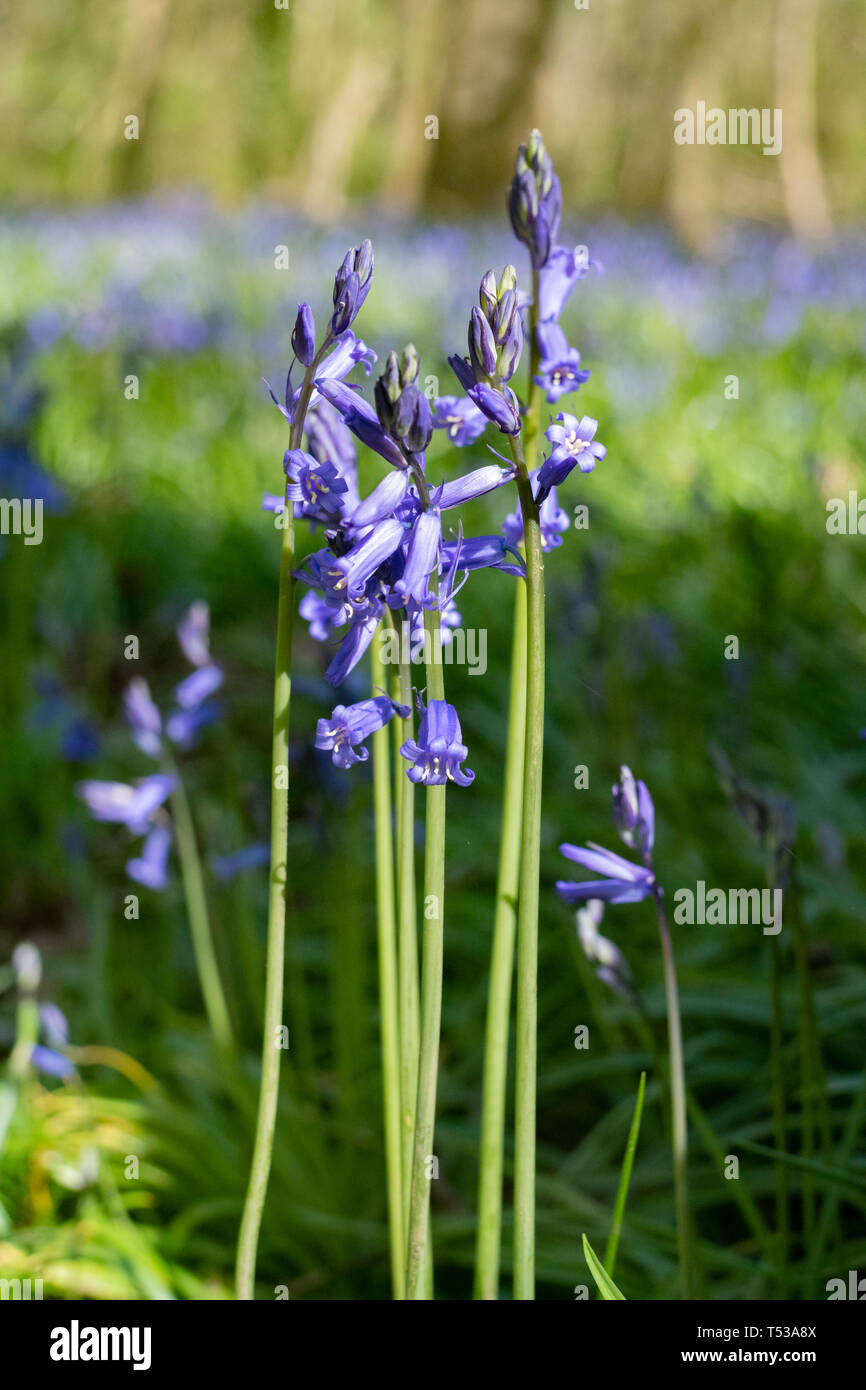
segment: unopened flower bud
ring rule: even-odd
[[[298,311],[291,339],[293,351],[299,362],[305,367],[309,367],[315,355],[315,326],[314,317],[310,305],[306,303],[298,304]]]
[[[477,381],[486,381],[495,374],[497,367],[497,353],[496,344],[491,325],[478,307],[473,307],[471,314],[468,340],[470,357]]]

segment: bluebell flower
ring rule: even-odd
[[[368,376],[376,356],[375,352],[348,330],[340,336],[333,351],[326,356],[317,368],[316,386],[309,400],[309,408],[313,409],[318,403],[322,394],[317,388],[320,381],[340,382],[359,363],[363,364]],[[291,424],[302,386],[293,386],[291,365],[287,374],[283,403],[278,400],[269,382],[264,379],[271,398],[286,420]]]
[[[208,701],[187,709],[174,710],[166,720],[165,728],[167,736],[179,747],[185,750],[194,747],[200,730],[220,718],[223,708],[216,702]]]
[[[72,1062],[60,1053],[52,1049],[37,1043],[31,1049],[29,1059],[32,1065],[45,1074],[62,1080],[66,1080],[75,1074],[75,1068]]]
[[[577,465],[582,473],[592,471],[597,461],[604,459],[607,451],[603,445],[593,440],[599,423],[587,415],[578,420],[572,414],[560,413],[546,431],[546,437],[554,446],[550,455],[542,464],[538,472],[536,500],[542,502],[552,487],[560,485]]]
[[[507,387],[501,391],[482,383],[472,387],[468,394],[474,403],[485,416],[496,424],[503,434],[518,434],[521,427],[519,407],[513,392]]]
[[[358,762],[366,761],[369,755],[362,743],[369,735],[385,726],[397,711],[404,717],[408,717],[409,710],[384,696],[376,696],[349,706],[339,705],[333,709],[330,719],[318,719],[315,745],[318,749],[330,751],[335,765],[346,769]]]
[[[394,517],[387,517],[378,523],[346,554],[333,559],[333,569],[339,572],[340,577],[333,585],[335,590],[346,590],[350,597],[362,591],[367,582],[383,562],[388,559],[400,545],[404,537],[404,525]]]
[[[656,881],[652,868],[635,864],[608,850],[589,842],[586,849],[565,843],[560,846],[561,853],[567,858],[604,877],[583,882],[557,881],[556,890],[564,901],[572,905],[598,899],[613,903],[627,903],[640,901],[652,895],[656,889]]]
[[[429,591],[429,577],[433,571],[438,569],[441,540],[441,512],[435,504],[419,514],[411,533],[402,575],[392,586],[393,595],[403,601],[413,600],[425,609],[435,605],[435,597]]]
[[[349,490],[347,482],[341,476],[335,464],[328,461],[322,462],[300,449],[288,449],[284,456],[284,468],[287,477],[286,498],[295,504],[295,515],[323,521],[327,525],[340,516],[343,504],[341,499]]]
[[[555,486],[551,488],[540,505],[539,514],[542,548],[545,553],[562,546],[562,535],[570,526],[568,514],[559,505]],[[524,531],[522,514],[519,508],[515,512],[507,514],[503,523],[503,535],[509,544],[516,547],[522,542]],[[531,484],[535,487],[538,476],[538,470],[534,470],[529,474]]]
[[[433,428],[445,430],[451,443],[458,447],[462,447],[472,444],[483,432],[487,424],[487,418],[468,397],[444,396],[434,400],[433,421]]]
[[[476,774],[461,766],[468,755],[468,750],[462,742],[462,733],[456,710],[444,700],[431,699],[426,707],[419,701],[421,717],[416,741],[410,738],[401,747],[401,755],[413,765],[406,771],[410,781],[428,786],[445,785],[451,780],[461,787],[470,786]]]
[[[455,567],[460,571],[469,572],[484,568],[494,568],[518,577],[525,577],[526,572],[525,563],[519,552],[502,535],[462,538],[458,541],[445,541],[442,546],[442,564],[447,568]]]
[[[149,832],[144,842],[139,856],[127,861],[125,867],[128,877],[142,885],[156,891],[162,891],[167,885],[168,880],[167,865],[168,855],[171,843],[171,832],[166,826],[156,825]]]
[[[76,793],[85,803],[95,820],[125,824],[133,833],[140,834],[146,831],[152,816],[174,790],[176,779],[169,774],[152,774],[133,785],[107,781],[89,780],[76,784]]]
[[[156,758],[160,756],[162,721],[160,713],[152,698],[146,681],[140,677],[134,677],[124,691],[123,700],[125,714],[131,729],[133,740],[141,750],[151,757]]]
[[[516,469],[513,465],[502,468],[497,465],[486,465],[459,478],[443,484],[438,491],[438,504],[441,510],[446,510],[472,501],[495,490],[501,486],[513,480],[516,475]]]
[[[313,592],[307,592],[300,601],[298,613],[308,623],[310,636],[314,641],[323,642],[331,638],[335,629],[345,624],[338,619],[339,610],[335,609],[326,599]]]
[[[342,382],[317,377],[316,385],[320,392],[342,416],[346,425],[358,439],[396,468],[406,468],[406,461],[397,444],[384,432],[375,411],[363,397]]]
[[[221,668],[214,664],[199,668],[179,683],[175,690],[175,698],[181,709],[192,710],[201,704],[222,685],[224,677]]]
[[[620,781],[612,787],[613,819],[620,837],[627,846],[635,850],[647,860],[651,857],[654,844],[654,804],[645,783],[636,780],[627,765],[620,768]]]
[[[194,666],[204,666],[210,662],[209,641],[210,614],[208,604],[202,600],[197,600],[191,604],[189,609],[177,625],[176,631],[180,647],[187,660]]]
[[[216,877],[222,881],[229,881],[238,873],[249,869],[265,867],[270,864],[270,846],[265,843],[255,843],[224,856],[214,856],[211,860],[211,866]]]
[[[393,470],[350,512],[347,521],[347,530],[352,533],[357,533],[372,525],[379,523],[392,515],[406,496],[409,486],[409,475],[407,470]]]
[[[558,320],[574,285],[585,276],[590,266],[598,264],[590,259],[584,246],[578,246],[571,249],[558,245],[551,251],[548,261],[539,274],[539,322],[544,323]]]
[[[341,643],[337,653],[325,671],[325,679],[333,687],[339,687],[363,657],[371,642],[381,619],[382,606],[380,602],[375,606],[363,608],[353,619],[348,630]]]
[[[590,376],[590,371],[580,368],[580,351],[569,346],[564,333],[557,323],[539,323],[537,334],[540,356],[539,371],[533,380],[545,390],[547,402],[554,405],[564,394],[575,392]]]

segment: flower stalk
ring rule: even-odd
[[[398,1009],[398,981],[391,786],[390,775],[389,729],[384,726],[373,734],[373,768],[378,958],[386,1173],[393,1298],[401,1301],[404,1296],[404,1224],[401,1141],[401,1066]],[[374,640],[371,649],[372,695],[385,687],[386,675],[379,644]]]
[[[517,991],[514,1191],[514,1299],[532,1300],[535,1292],[535,1182],[537,1059],[537,975],[541,805],[545,685],[545,611],[544,574],[539,507],[535,502],[519,435],[510,436],[512,455],[518,471],[517,486],[523,520],[526,560],[527,652],[526,709],[520,887],[517,933]]]
[[[429,1165],[432,1161],[440,1043],[443,965],[444,885],[446,785],[429,785],[426,790],[426,831],[424,885],[424,916],[420,1008],[420,1046],[414,1148],[412,1168],[408,1239],[406,1293],[409,1300],[422,1300],[430,1296],[425,1270],[429,1235],[430,1181]],[[429,700],[444,700],[444,683],[441,660],[437,660],[439,627],[439,611],[429,609],[424,616],[425,629],[429,637],[426,670]]]
[[[282,517],[272,735],[271,786],[270,878],[261,1082],[252,1160],[238,1243],[236,1270],[236,1290],[238,1300],[253,1300],[257,1246],[271,1166],[279,1088],[285,959],[288,818],[289,810],[289,731],[295,576],[294,507],[287,499]],[[307,408],[314,388],[315,373],[320,357],[331,341],[329,336],[306,370],[291,422],[290,449],[300,448]]]

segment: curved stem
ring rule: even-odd
[[[537,974],[541,804],[545,690],[544,571],[538,507],[535,503],[519,436],[512,436],[509,441],[518,471],[517,485],[523,519],[527,569],[527,665],[523,808],[517,947],[517,994],[514,1191],[514,1299],[532,1300],[535,1292],[535,1180],[537,1060]]]
[[[385,1147],[393,1298],[400,1301],[404,1296],[404,1234],[401,1159],[400,1049],[398,1023],[396,928],[389,743],[390,732],[386,725],[373,734],[373,756],[377,921]],[[375,636],[371,648],[371,671],[373,694],[386,686],[386,675],[380,646]]]
[[[170,755],[164,754],[166,771],[176,780],[171,800],[183,884],[198,975],[210,1027],[217,1046],[228,1053],[234,1050],[234,1037],[214,945],[199,852],[190,806],[179,770]]]
[[[480,1164],[474,1297],[481,1300],[495,1300],[498,1296],[501,1235],[503,1161],[510,1004],[516,930],[522,819],[526,694],[526,589],[520,582],[516,586],[503,806],[486,1027],[480,1154]]]
[[[666,916],[659,892],[655,897],[663,959],[668,1030],[672,1136],[677,1233],[682,1297],[687,1300],[691,1295],[691,1252],[687,1174],[687,1127],[686,1092],[678,988],[672,942]]]
[[[429,1225],[430,1183],[427,1167],[434,1157],[433,1148],[440,1040],[443,966],[444,883],[446,786],[427,786],[421,992],[421,1021],[415,1137],[412,1171],[407,1260],[407,1299],[421,1300],[431,1296],[425,1267]],[[439,643],[439,614],[436,610],[425,612],[427,662],[426,666],[428,699],[444,699],[444,684]]]

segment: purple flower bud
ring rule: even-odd
[[[335,283],[334,294],[334,310],[332,318],[332,331],[334,336],[338,336],[350,327],[358,311],[359,306],[358,301],[360,293],[360,281],[357,273],[351,272],[343,278],[338,278]]]
[[[131,728],[133,738],[138,747],[150,757],[158,757],[161,750],[161,738],[162,720],[158,709],[153,701],[146,681],[140,677],[135,677],[128,685],[123,696],[124,711]]]
[[[644,781],[636,781],[631,771],[626,765],[620,768],[620,781],[612,787],[612,805],[614,822],[621,839],[625,844],[645,857],[651,855],[654,842],[654,805]]]
[[[468,394],[482,412],[499,427],[500,431],[507,434],[518,434],[521,427],[519,411],[512,393],[508,396],[487,385],[478,384]]]
[[[477,306],[471,310],[470,325],[468,339],[470,359],[476,381],[483,382],[493,377],[497,369],[497,346],[491,325]]]
[[[474,388],[476,381],[470,360],[455,354],[448,357],[448,361],[460,384],[465,391],[469,392]]]
[[[482,279],[479,291],[479,303],[488,322],[493,323],[497,305],[497,283],[494,271],[490,269],[485,274]]]
[[[512,317],[507,337],[499,350],[498,359],[498,373],[501,381],[506,382],[510,380],[519,365],[523,343],[523,330],[521,318],[519,313],[515,313]]]
[[[316,347],[315,340],[315,323],[312,309],[308,303],[300,303],[298,307],[298,311],[291,339],[294,354],[304,367],[309,367],[314,359]]]
[[[427,398],[415,385],[408,385],[403,390],[397,408],[395,422],[395,434],[404,441],[410,453],[418,454],[425,450],[431,439],[433,430],[433,418]]]
[[[180,647],[187,660],[194,666],[206,665],[210,661],[209,646],[209,629],[210,617],[208,604],[201,599],[192,603],[188,611],[178,624],[176,631]]]
[[[373,254],[371,242],[365,239],[360,247],[350,250],[345,257],[335,278],[333,298],[334,310],[332,321],[332,331],[336,337],[350,326],[365,300],[369,291],[373,269]]]
[[[508,199],[509,214],[515,234],[529,249],[533,266],[538,269],[545,265],[558,232],[561,213],[561,187],[539,131],[534,130],[525,144],[520,146]]]
[[[407,773],[410,781],[428,786],[445,785],[451,780],[461,787],[469,786],[475,778],[474,771],[460,767],[468,755],[468,749],[462,743],[462,734],[456,710],[444,700],[432,699],[425,710],[421,705],[422,715],[416,740],[407,740],[401,747],[401,755],[412,764]]]

